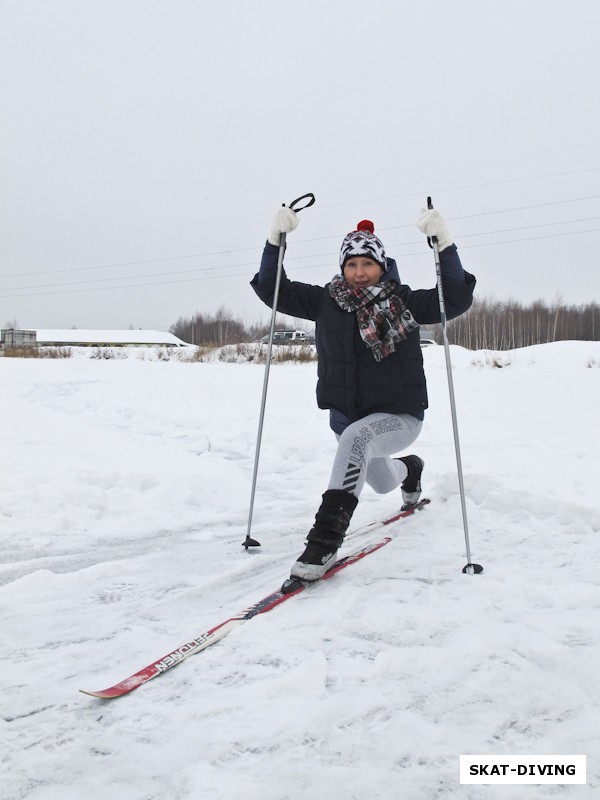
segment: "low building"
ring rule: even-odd
[[[29,330],[3,329],[1,333],[1,350],[13,350],[31,347],[160,347],[172,348],[192,346],[170,333],[152,330],[90,330],[68,329],[39,329]]]
[[[144,347],[165,347],[170,348],[191,346],[171,333],[153,330],[90,330],[68,329],[36,329],[37,343],[39,347],[124,347],[129,346]]]

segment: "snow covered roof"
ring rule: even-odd
[[[112,345],[187,346],[187,343],[170,333],[153,330],[90,330],[68,329],[36,329],[38,345],[52,344],[76,346],[81,345]]]

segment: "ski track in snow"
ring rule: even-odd
[[[253,365],[163,363],[151,360],[95,361],[82,356],[59,362],[1,359],[3,439],[0,497],[0,606],[3,653],[0,800],[154,800],[160,798],[244,800],[439,800],[593,798],[599,791],[598,679],[600,606],[597,401],[600,379],[599,343],[558,343],[501,354],[504,369],[492,368],[492,354],[452,349],[473,560],[485,567],[483,576],[463,576],[464,542],[442,347],[424,350],[431,402],[422,436],[413,449],[425,458],[424,488],[433,503],[421,513],[365,537],[365,542],[392,532],[391,544],[273,611],[239,626],[225,639],[122,699],[100,702],[76,691],[107,687],[245,608],[279,586],[301,546],[329,476],[336,442],[314,400],[315,365],[276,365],[271,374],[252,535],[263,543],[258,552],[243,551],[263,370]],[[459,786],[458,756],[466,754],[587,754],[588,786]],[[351,527],[395,513],[400,498],[377,496],[366,488]]]

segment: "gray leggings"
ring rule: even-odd
[[[328,489],[345,490],[358,497],[363,489],[365,481],[378,493],[383,494],[394,490],[403,482],[407,475],[407,468],[402,461],[392,459],[390,455],[402,452],[418,438],[423,422],[410,415],[394,415],[382,413],[375,413],[361,419],[348,426],[341,435],[337,435],[338,447],[333,466]]]

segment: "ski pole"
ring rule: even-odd
[[[250,537],[257,480],[263,426],[270,368],[279,292],[286,240],[286,233],[280,233],[279,245],[278,262],[273,301],[271,321],[267,351],[257,438],[255,454],[253,475],[246,537],[243,545],[246,549],[260,546],[260,542]],[[297,213],[315,203],[315,196],[311,192],[291,202],[288,207]]]
[[[446,364],[454,439],[458,476],[467,559],[467,563],[462,570],[463,573],[472,574],[479,574],[484,570],[481,565],[472,563],[470,546],[463,475],[458,428],[456,408],[449,343],[446,330],[446,314],[437,237],[434,236],[427,240],[433,251],[435,262],[437,285]],[[433,209],[431,197],[427,197],[427,209]]]

